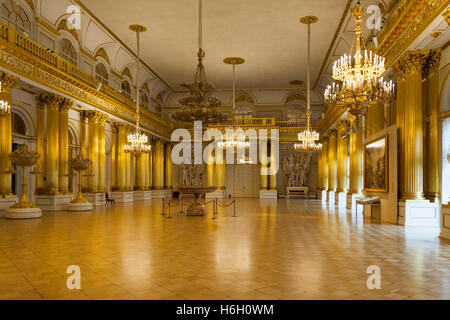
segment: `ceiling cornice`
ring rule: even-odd
[[[72,0],[76,3],[84,10],[98,23],[117,41],[125,48],[136,58],[137,58],[137,54],[130,48],[113,32],[90,10],[79,0]],[[146,62],[141,59],[141,63],[148,69],[162,82],[168,87],[171,91],[176,92],[176,91],[171,84],[170,84],[165,80],[149,66]]]

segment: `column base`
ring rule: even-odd
[[[355,210],[357,205],[356,204],[356,200],[363,198],[364,198],[364,195],[362,194],[347,194],[347,201],[346,208],[349,209]],[[363,206],[362,205],[358,205],[358,211],[362,210]]]
[[[129,191],[125,192],[112,192],[110,195],[111,199],[115,200],[115,202],[120,203],[129,203],[134,201],[134,196],[133,192]]]
[[[11,207],[18,202],[18,197],[16,196],[5,196],[5,197],[0,198],[0,218],[4,216],[5,211]]]
[[[260,199],[278,199],[278,194],[277,190],[260,190]]]
[[[166,190],[152,190],[152,199],[165,199],[166,197]]]
[[[444,205],[442,206],[441,223],[441,231],[440,236],[441,238],[450,239],[450,205]]]
[[[322,190],[320,193],[321,196],[320,196],[323,203],[326,203],[328,200],[328,194],[327,190]]]
[[[85,199],[91,203],[94,207],[97,206],[104,206],[106,201],[106,197],[105,193],[84,193],[83,195]]]
[[[86,212],[93,211],[94,209],[94,207],[92,203],[88,202],[83,202],[85,203],[70,203],[67,207],[67,211],[72,212]]]
[[[335,194],[335,200],[336,206],[338,206],[340,208],[346,208],[347,204],[347,194],[342,192]]]
[[[439,227],[439,217],[440,205],[437,203],[432,203],[428,200],[406,200],[398,203],[399,211],[398,224],[406,226],[431,227]]]
[[[333,191],[328,191],[327,194],[327,202],[330,206],[334,206],[336,203],[336,193]]]
[[[220,190],[217,190],[211,193],[207,193],[205,196],[206,199],[221,199],[226,198],[226,190],[224,189]]]
[[[150,190],[146,191],[134,191],[134,201],[140,201],[151,200],[152,198],[152,191]]]
[[[39,208],[9,208],[9,209],[5,211],[4,216],[5,219],[30,219],[41,218],[42,216],[42,210]]]
[[[42,209],[44,211],[65,211],[72,200],[72,195],[37,195],[36,198],[36,202],[38,207]]]

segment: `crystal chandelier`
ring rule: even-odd
[[[381,77],[385,71],[385,59],[364,48],[364,42],[362,38],[361,24],[364,11],[359,1],[358,2],[351,13],[356,25],[354,42],[351,49],[349,56],[345,55],[341,57],[334,63],[333,70],[333,79],[340,82],[328,86],[324,93],[325,103],[328,105],[335,105],[349,108],[349,112],[356,116],[366,114],[369,105],[383,103],[389,101],[394,97],[394,85],[392,81],[386,81]],[[353,46],[356,42],[355,52],[353,52]]]
[[[236,74],[236,70],[235,72],[236,65],[240,65],[246,62],[244,59],[239,57],[230,57],[223,60],[225,64],[232,65],[233,75],[233,93],[232,98],[233,102],[232,119],[232,126],[227,129],[222,141],[218,143],[218,146],[222,148],[232,149],[234,154],[238,148],[250,148],[250,142],[246,140],[243,130],[239,130],[239,132],[233,135],[232,135],[227,132],[236,130],[233,130],[237,127],[236,122],[236,80],[235,82]]]
[[[144,153],[149,153],[152,147],[146,143],[148,143],[148,137],[144,134],[140,132],[140,125],[139,127],[140,119],[139,113],[140,103],[140,86],[139,81],[140,59],[140,32],[144,32],[147,30],[145,26],[139,25],[130,25],[130,30],[136,32],[137,38],[137,49],[138,53],[137,60],[137,72],[136,79],[137,83],[136,112],[136,132],[129,134],[127,138],[128,144],[124,146],[124,151],[133,155],[138,156]]]
[[[311,24],[317,23],[318,18],[314,16],[308,16],[300,19],[300,22],[308,25],[308,53],[307,76],[307,123],[304,131],[298,134],[298,138],[299,142],[294,145],[295,150],[306,154],[310,154],[314,152],[320,151],[322,148],[322,144],[316,142],[320,140],[320,134],[312,130],[311,121],[312,112],[310,107],[311,103],[311,71],[310,62],[311,58],[310,55],[311,41],[310,37],[311,31]]]
[[[0,116],[2,116],[10,114],[11,107],[7,100],[2,100],[4,99],[0,100]],[[0,81],[0,92],[1,90],[2,84]]]
[[[198,56],[198,63],[193,84],[191,83],[182,85],[188,89],[188,93],[179,100],[180,110],[174,113],[172,116],[173,120],[188,123],[192,123],[195,121],[201,121],[204,125],[226,121],[228,116],[224,113],[220,111],[216,108],[221,106],[221,101],[217,98],[213,96],[214,88],[207,80],[206,73],[203,64],[203,60],[205,57],[205,52],[203,51],[202,38],[202,19],[203,13],[202,4],[202,0],[199,0],[199,19],[198,42],[199,47]]]

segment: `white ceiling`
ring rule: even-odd
[[[246,63],[237,69],[239,88],[290,88],[289,81],[299,79],[306,82],[306,52],[307,37],[306,26],[299,23],[299,18],[309,14],[319,16],[319,22],[312,26],[312,78],[313,84],[317,77],[345,9],[348,0],[221,0],[204,0],[204,49],[206,53],[205,68],[209,79],[218,89],[229,89],[231,85],[231,67],[223,64],[223,58],[230,56],[240,56],[246,59]],[[82,0],[83,4],[129,47],[135,50],[136,44],[135,35],[127,28],[131,24],[137,23],[146,25],[149,29],[142,37],[142,59],[166,81],[176,89],[180,89],[179,84],[192,81],[196,65],[198,14],[198,0]]]

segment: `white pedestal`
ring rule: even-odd
[[[288,199],[293,198],[297,198],[308,199],[309,197],[309,188],[307,187],[287,187],[286,194],[286,198]]]
[[[151,200],[152,198],[152,191],[150,190],[146,191],[134,191],[134,201],[140,201]]]
[[[327,202],[330,206],[334,206],[336,202],[335,201],[336,193],[333,191],[329,191],[327,194]]]
[[[105,193],[83,193],[83,197],[88,201],[94,206],[104,206],[106,201],[106,197]]]
[[[326,203],[328,200],[328,194],[327,190],[322,190],[321,193],[321,199],[323,203]]]
[[[442,206],[441,225],[441,230],[440,237],[443,238],[450,239],[450,205],[444,205]]]
[[[347,194],[345,193],[337,193],[335,194],[335,198],[336,206],[338,206],[340,208],[346,208],[347,204]]]
[[[28,219],[41,218],[42,216],[42,210],[39,208],[10,208],[4,212],[4,218],[9,219]]]
[[[133,202],[134,200],[134,196],[133,192],[129,191],[131,192],[113,192],[110,194],[110,198],[114,200],[118,203],[126,203]]]
[[[440,218],[440,205],[437,203],[432,203],[428,200],[406,200],[406,202],[399,202],[398,206],[399,208],[399,215],[398,224],[406,226],[431,227],[438,227]]]
[[[4,198],[0,198],[0,218],[4,216],[5,211],[18,202],[18,197],[16,196],[5,196]]]
[[[41,208],[44,211],[64,211],[72,200],[72,195],[37,195],[36,197],[37,207]]]
[[[221,199],[226,198],[226,190],[224,189],[220,190],[217,190],[211,193],[207,193],[205,196],[206,199]]]
[[[166,190],[152,190],[152,199],[164,199],[166,196]]]
[[[84,202],[86,203],[70,203],[67,207],[67,211],[72,212],[86,212],[93,211],[94,208],[93,204],[89,202]]]
[[[260,190],[260,199],[278,199],[278,194],[277,190]]]
[[[356,208],[356,200],[363,198],[365,197],[361,194],[347,194],[347,201],[346,208],[349,209],[355,210]],[[364,209],[362,205],[358,205],[358,211],[361,212],[360,210]]]

